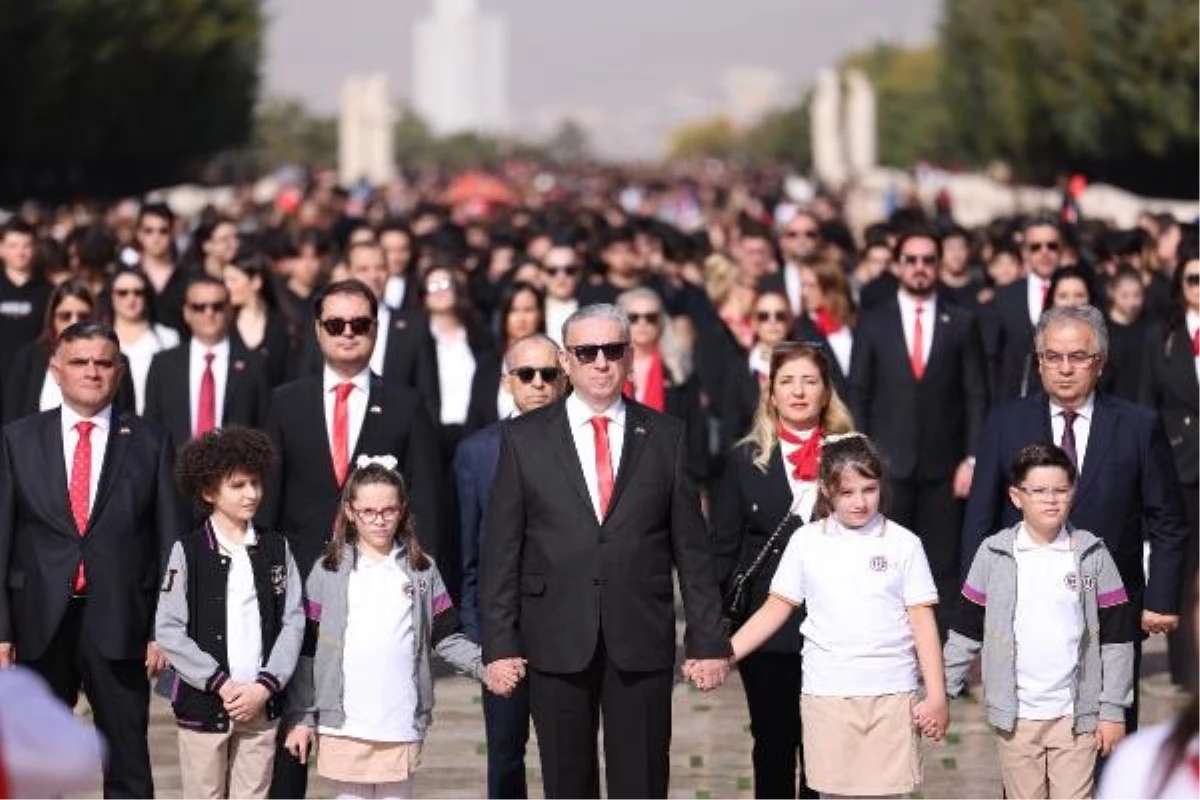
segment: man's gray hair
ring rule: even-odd
[[[510,344],[503,357],[503,370],[505,374],[512,368],[511,357],[517,348],[536,343],[541,343],[548,346],[557,354],[560,350],[558,344],[551,338],[543,333],[533,333],[516,340]]]
[[[1045,333],[1049,327],[1066,322],[1074,322],[1091,327],[1095,336],[1099,353],[1107,357],[1109,350],[1109,338],[1104,318],[1100,311],[1091,305],[1079,306],[1055,306],[1043,312],[1037,324],[1035,332],[1035,347],[1038,352],[1043,350]]]
[[[618,323],[621,328],[623,340],[628,343],[630,336],[630,322],[625,313],[614,304],[594,304],[579,308],[566,319],[562,326],[562,340],[565,347],[568,337],[568,331],[576,323],[590,319],[602,319]],[[592,344],[603,344],[598,342]]]

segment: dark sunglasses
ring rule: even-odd
[[[1188,287],[1193,287],[1200,286],[1200,274],[1192,274],[1184,276],[1184,281]]]
[[[932,266],[936,265],[938,260],[936,255],[926,254],[928,255],[902,255],[900,259],[901,264],[906,265],[921,265]]]
[[[54,316],[57,322],[75,322],[88,320],[90,317],[90,312],[68,311],[57,311]]]
[[[168,227],[148,227],[144,226],[140,228],[140,232],[145,235],[168,235],[169,231]]]
[[[350,319],[338,318],[334,317],[321,320],[320,325],[330,336],[341,336],[349,328],[353,336],[365,336],[372,328],[376,321],[368,317],[357,317]]]
[[[614,342],[602,344],[569,346],[566,348],[572,352],[576,359],[583,364],[590,364],[596,361],[598,355],[602,352],[606,361],[613,362],[623,359],[628,349],[628,342]]]
[[[510,376],[514,376],[523,384],[529,384],[533,382],[535,376],[539,375],[544,383],[552,383],[558,380],[563,371],[558,367],[550,366],[552,367],[521,367],[510,369],[508,373]]]
[[[124,298],[129,297],[144,297],[144,290],[140,288],[120,288],[113,290],[113,294],[118,297]]]
[[[784,238],[795,238],[802,237],[811,240],[817,239],[819,234],[818,231],[810,229],[806,229],[804,230],[787,230],[784,234]]]
[[[1040,241],[1038,242],[1032,242],[1028,243],[1027,248],[1030,252],[1039,252],[1044,249],[1053,252],[1058,252],[1062,245],[1056,241]]]
[[[579,272],[579,267],[575,266],[555,267],[546,266],[542,269],[549,277],[553,278],[562,275],[569,277],[575,277]]]
[[[185,304],[189,310],[196,314],[211,313],[215,314],[224,313],[227,305],[226,302],[220,302],[198,303],[189,302]]]
[[[626,314],[631,324],[637,324],[644,321],[648,324],[657,326],[659,322],[660,318],[659,312],[640,313],[633,312]]]
[[[770,321],[785,323],[789,320],[789,314],[785,311],[776,311],[774,312],[766,311],[755,312],[755,319],[761,323],[772,322]]]

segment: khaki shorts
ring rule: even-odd
[[[1050,720],[1017,719],[1012,733],[997,731],[1001,768],[1006,797],[1016,800],[1023,798],[1087,798],[1092,796],[1097,751],[1095,735],[1091,733],[1076,735],[1073,730],[1074,718],[1070,715]]]
[[[913,724],[912,709],[917,697],[913,691],[879,696],[832,697],[801,694],[801,717],[803,726],[804,770],[808,786],[822,793],[854,796],[900,794],[914,791],[922,779],[922,767],[918,733]]]

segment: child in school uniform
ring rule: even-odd
[[[282,692],[297,663],[304,631],[304,617],[301,602],[302,582],[283,534],[255,529],[252,520],[263,497],[263,482],[275,459],[270,439],[260,431],[232,426],[210,432],[184,446],[177,457],[176,472],[182,491],[210,512],[206,520],[174,546],[163,580],[156,618],[156,639],[174,670],[171,698],[177,723],[183,796],[209,798],[265,798],[271,781],[278,721],[282,711]]]
[[[985,539],[976,553],[962,592],[959,617],[945,646],[946,684],[951,697],[964,690],[968,667],[982,649],[982,673],[988,718],[996,733],[1005,793],[1008,798],[1090,798],[1097,754],[1107,755],[1124,734],[1125,708],[1132,704],[1134,648],[1138,622],[1112,558],[1102,540],[1088,532],[1066,527],[1077,471],[1065,452],[1051,444],[1034,444],[1019,450],[1010,468],[1009,497],[1022,514],[1022,521]]]
[[[940,645],[933,608],[938,596],[919,537],[879,513],[884,468],[868,438],[852,432],[823,439],[818,479],[820,492],[833,514],[797,529],[788,543],[772,582],[767,600],[732,639],[735,661],[754,651],[789,619],[797,606],[804,605],[801,713],[806,774],[809,785],[823,795],[895,796],[915,790],[922,780],[919,733],[940,739],[948,723]],[[925,698],[917,698],[921,679],[925,687]]]
[[[333,538],[306,582],[307,635],[293,686],[289,691],[289,722],[296,721],[285,741],[289,751],[304,763],[315,738],[318,750],[317,773],[333,782],[337,798],[409,798],[434,702],[430,650],[459,670],[485,682],[480,649],[460,632],[456,613],[437,569],[417,543],[403,482],[392,456],[360,457],[345,486]],[[514,674],[506,691],[520,679]]]

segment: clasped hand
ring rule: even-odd
[[[730,661],[722,658],[714,658],[710,659],[687,659],[683,665],[682,670],[683,676],[697,688],[706,692],[720,687],[726,679],[730,670]]]
[[[526,674],[526,660],[517,657],[498,659],[486,665],[485,683],[489,691],[502,697],[509,697]]]

